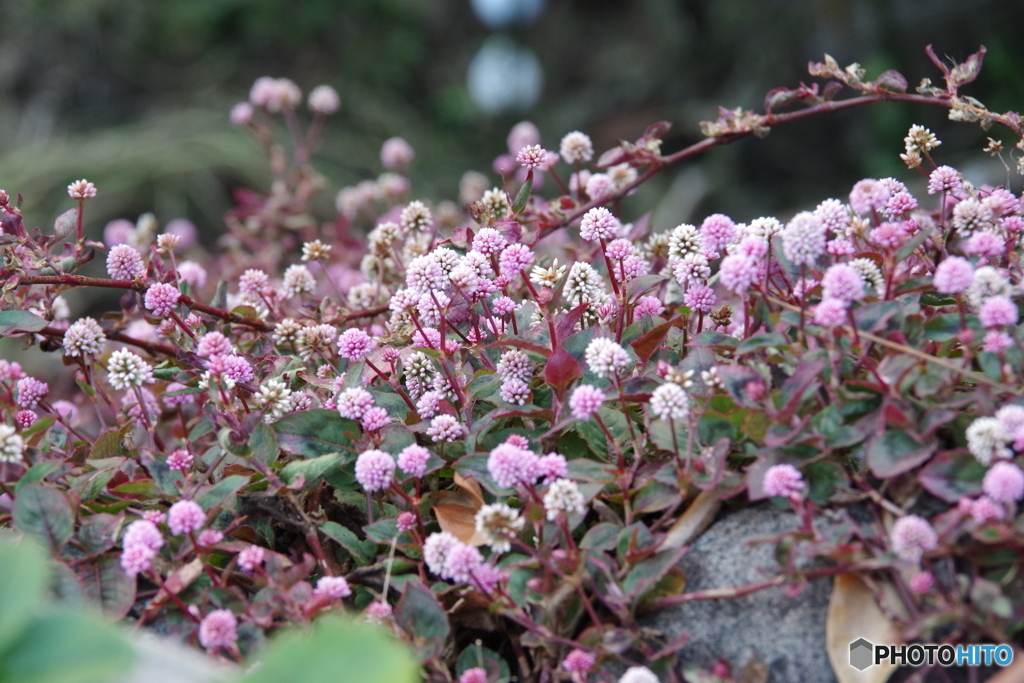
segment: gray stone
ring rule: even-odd
[[[664,631],[672,639],[685,630],[689,635],[689,642],[680,652],[680,661],[710,667],[722,657],[730,662],[735,672],[753,653],[769,666],[769,683],[835,683],[825,644],[825,628],[832,579],[821,579],[809,583],[796,599],[789,597],[780,588],[770,588],[736,599],[691,602],[669,608],[647,617],[643,624]],[[726,514],[714,523],[694,543],[679,565],[687,579],[686,592],[717,588],[730,588],[765,580],[779,572],[772,542],[749,546],[751,539],[775,535],[799,527],[799,521],[794,514],[765,503]]]

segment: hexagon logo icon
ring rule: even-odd
[[[850,644],[850,664],[859,671],[863,671],[873,664],[873,645],[863,637]]]

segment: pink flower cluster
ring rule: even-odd
[[[123,550],[120,560],[121,566],[129,576],[134,576],[149,570],[152,565],[152,561],[164,543],[163,536],[153,522],[143,519],[131,523],[127,528],[122,542]]]

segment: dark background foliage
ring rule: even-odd
[[[69,181],[86,176],[100,187],[100,198],[91,204],[90,229],[97,237],[105,220],[154,210],[161,222],[187,215],[210,237],[218,232],[234,186],[264,187],[267,179],[257,143],[227,122],[227,111],[260,75],[287,76],[307,91],[321,82],[335,86],[342,96],[342,111],[330,120],[317,164],[330,181],[320,205],[326,218],[338,188],[379,174],[378,145],[392,135],[404,135],[418,150],[412,171],[414,197],[456,198],[459,175],[469,168],[487,172],[511,125],[526,117],[538,124],[548,149],[573,128],[591,133],[599,149],[639,135],[645,125],[661,118],[675,123],[664,149],[671,151],[699,139],[698,121],[714,117],[717,106],[760,108],[766,91],[808,80],[806,63],[828,51],[843,65],[859,60],[872,78],[885,69],[899,69],[914,87],[923,75],[939,80],[922,49],[931,42],[939,55],[959,61],[983,44],[989,48],[981,78],[967,91],[995,110],[1020,109],[1024,94],[1019,72],[1024,4],[1010,1],[906,0],[687,0],[550,0],[537,21],[504,30],[509,39],[536,52],[546,79],[540,102],[526,111],[487,116],[474,103],[466,87],[467,66],[492,31],[476,17],[468,0],[152,0],[23,0],[3,3],[5,27],[0,65],[0,124],[5,132],[0,154],[0,187],[24,194],[30,221],[46,224],[67,201],[64,188]],[[940,128],[947,160],[985,143],[978,128],[943,124],[944,111],[893,104],[803,122],[711,153],[646,185],[625,210],[636,214],[658,205],[656,228],[664,229],[691,215],[723,210],[742,221],[767,213],[785,214],[829,195],[843,196],[858,177],[899,173],[901,140],[910,122]],[[1005,183],[1002,167],[995,161],[986,171]]]

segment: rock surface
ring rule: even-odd
[[[680,661],[710,668],[721,656],[729,661],[735,671],[755,653],[769,668],[768,683],[836,683],[824,644],[826,619],[831,590],[831,578],[809,582],[799,597],[791,598],[778,588],[770,588],[738,599],[695,602],[676,606],[647,617],[645,625],[661,630],[673,638],[685,630],[689,635],[689,643],[680,652]],[[772,542],[749,546],[748,541],[794,529],[800,525],[795,515],[766,503],[724,515],[696,540],[679,565],[687,579],[686,592],[733,587],[764,580],[778,572]]]

